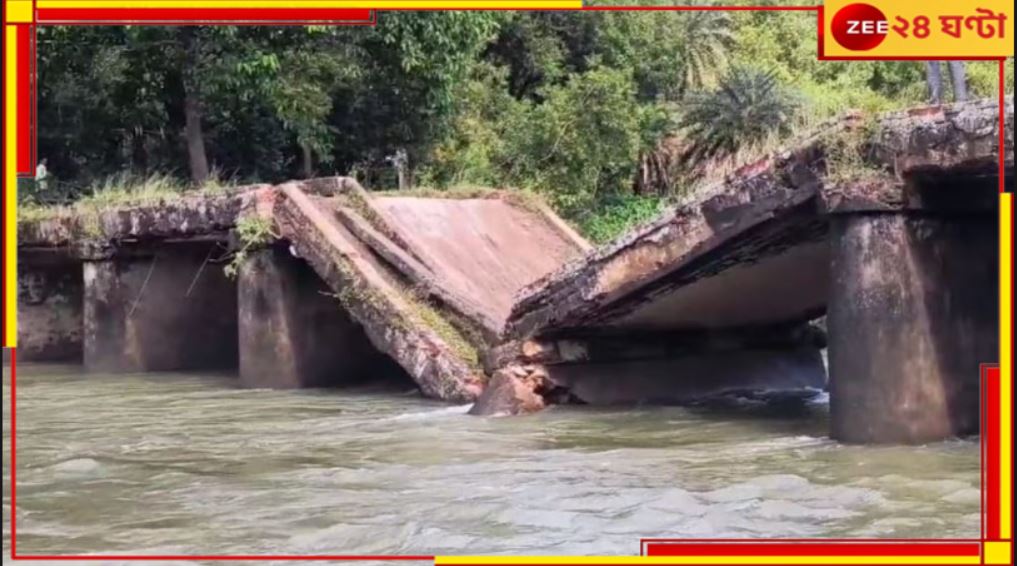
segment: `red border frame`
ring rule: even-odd
[[[134,25],[350,25],[376,25],[376,9],[361,8],[200,8],[201,19],[185,17],[196,10],[187,8],[43,8],[37,9],[36,25],[123,25],[128,22]]]
[[[640,538],[640,554],[660,556],[717,555],[801,555],[822,545],[841,545],[852,550],[840,555],[942,555],[971,556],[973,547],[987,541],[1010,540],[999,538],[999,405],[999,366],[984,364],[980,369],[982,379],[983,429],[981,437],[982,467],[982,539],[769,539],[764,541],[748,539],[684,539]],[[10,417],[11,477],[10,551],[12,560],[70,561],[145,560],[177,561],[181,560],[228,561],[294,560],[307,561],[390,560],[398,561],[434,560],[434,555],[48,555],[18,555],[16,544],[16,349],[10,349]],[[29,100],[20,102],[17,129],[19,156],[28,156],[17,164],[18,176],[32,175],[35,158],[36,78],[35,60],[36,50],[34,24],[11,24],[19,35],[19,70],[25,69],[27,79],[19,73],[19,84],[29,84]],[[590,11],[817,11],[817,55],[820,60],[927,60],[919,57],[832,57],[824,55],[823,6],[598,6],[581,8]],[[130,22],[136,25],[301,25],[314,24],[353,25],[376,25],[378,10],[370,10],[370,21],[347,22],[335,20],[295,20],[274,21],[242,18],[231,22],[224,13],[210,20],[174,20],[172,11],[164,11],[161,18]],[[999,64],[1000,148],[1005,137],[1004,94],[1005,58],[987,57],[936,57],[940,60],[996,60]],[[113,25],[126,23],[116,20],[98,19],[85,22],[48,21],[39,25]],[[1000,154],[1000,192],[1005,192],[1004,157]],[[666,553],[653,553],[652,547],[669,547]],[[997,386],[989,387],[990,376],[994,376]],[[6,39],[7,27],[5,10],[3,35]],[[887,546],[900,546],[892,552],[887,552]],[[941,547],[933,553],[931,545]],[[258,15],[248,10],[247,17]],[[943,553],[944,546],[952,550]],[[566,566],[555,561],[554,566]]]

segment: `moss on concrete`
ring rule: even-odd
[[[449,315],[412,291],[404,291],[403,295],[415,318],[437,334],[459,358],[473,368],[479,370],[481,365],[479,352],[472,342],[448,319]]]

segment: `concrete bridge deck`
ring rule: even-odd
[[[899,112],[867,125],[857,120],[841,121],[779,154],[739,169],[703,194],[605,247],[594,250],[547,209],[508,193],[486,192],[463,199],[367,193],[350,179],[334,178],[239,188],[223,194],[186,197],[134,206],[60,214],[19,224],[19,345],[23,359],[82,359],[92,370],[151,371],[214,367],[238,367],[241,383],[256,387],[328,386],[386,375],[411,380],[428,396],[457,401],[477,400],[475,413],[528,412],[552,403],[675,402],[723,390],[824,386],[827,375],[819,351],[829,342],[832,435],[843,440],[919,442],[977,430],[977,363],[995,361],[997,353],[997,219],[1000,142],[995,100]],[[1005,100],[1004,182],[1012,184],[1012,99]],[[253,221],[267,226],[266,240],[246,243],[238,235]],[[807,323],[827,313],[829,338]],[[235,279],[222,273],[226,263],[237,263]]]
[[[998,108],[994,101],[905,111],[882,118],[872,147],[861,149],[869,154],[864,177],[827,182],[827,145],[862,127],[845,119],[777,156],[740,169],[705,193],[707,197],[675,207],[656,221],[533,282],[522,290],[507,321],[506,339],[573,331],[719,328],[811,320],[825,313],[829,292],[831,251],[828,235],[834,215],[871,213],[954,214],[992,210],[996,205],[998,186]],[[1012,101],[1007,101],[1006,167],[1008,183],[1012,174]]]

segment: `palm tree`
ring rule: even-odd
[[[773,133],[786,133],[790,128],[790,123],[796,104],[792,97],[785,92],[772,72],[748,68],[734,68],[722,79],[718,88],[710,92],[700,92],[689,97],[688,110],[679,122],[684,131],[689,147],[684,156],[687,162],[697,162],[708,159],[730,156],[745,144],[757,143]]]
[[[733,34],[733,21],[727,12],[703,10],[681,13],[676,32],[682,40],[680,52],[684,63],[679,72],[679,91],[682,95],[689,90],[702,87],[706,79],[718,69],[725,60],[727,53],[734,45],[736,40]]]
[[[694,11],[667,12],[669,19],[664,19],[655,14],[653,22],[658,22],[673,41],[664,43],[674,56],[671,66],[665,68],[664,72],[674,79],[666,91],[659,93],[664,99],[676,102],[682,101],[690,91],[701,88],[723,69],[729,52],[737,42],[733,33],[734,23],[728,12],[712,10]],[[680,179],[680,156],[682,152],[675,150],[680,144],[672,137],[664,137],[649,143],[641,149],[639,157],[639,168],[633,182],[633,191],[638,194],[664,194],[674,192]]]

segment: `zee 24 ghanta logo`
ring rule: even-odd
[[[909,42],[937,43],[937,48],[950,43],[956,43],[956,49],[973,41],[984,40],[1002,40],[1006,38],[1008,17],[1006,13],[973,4],[956,5],[944,10],[945,6],[936,6],[935,13],[917,13],[913,11],[893,15],[889,19],[880,8],[867,3],[854,3],[843,6],[835,12],[830,23],[830,33],[840,46],[851,51],[871,51],[885,42],[888,37],[896,39],[895,43],[905,40]]]

